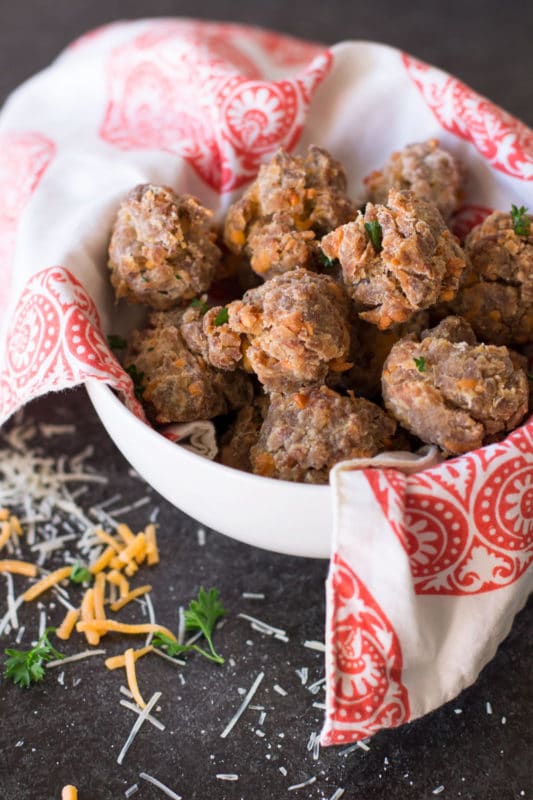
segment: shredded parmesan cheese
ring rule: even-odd
[[[170,800],[182,800],[181,796],[178,795],[172,790],[167,786],[152,776],[146,773],[142,772],[138,774],[140,778],[150,783],[158,788],[166,795],[172,799]]]
[[[0,573],[5,572],[10,572],[10,573],[23,575],[29,577],[36,577],[37,573],[37,568],[33,563],[17,560],[0,560]],[[36,584],[37,587],[40,584]],[[23,599],[26,599],[25,595]]]
[[[117,763],[121,766],[129,749],[141,727],[146,720],[155,705],[161,696],[161,692],[155,692],[152,696],[136,720],[126,741],[117,759]]]
[[[250,689],[246,695],[241,705],[222,733],[220,735],[221,738],[226,738],[238,721],[250,703],[264,677],[264,672],[261,672],[256,678]]]
[[[152,585],[144,585],[132,590],[126,595],[119,600],[111,604],[111,611],[116,612],[123,608],[124,606],[136,598],[143,595],[152,590]]]

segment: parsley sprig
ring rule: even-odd
[[[426,360],[423,356],[419,358],[415,357],[413,359],[418,370],[418,371],[422,373],[427,371],[427,365]]]
[[[321,251],[318,253],[318,257],[322,265],[328,268],[331,268],[339,264],[338,259],[331,259],[326,256],[326,254]]]
[[[190,304],[191,308],[199,309],[200,313],[203,315],[207,312],[208,308],[208,307],[207,303],[198,298],[194,298]]]
[[[373,221],[364,223],[365,229],[372,243],[374,250],[378,253],[382,251],[382,247],[383,232],[380,223],[376,220]]]
[[[144,381],[145,373],[138,370],[135,364],[132,364],[125,368],[125,370],[130,376],[133,382],[134,388],[134,393],[138,400],[142,400],[142,396],[144,391]]]
[[[126,349],[128,344],[126,339],[118,335],[111,334],[107,336],[107,340],[110,348],[114,350]]]
[[[45,631],[34,648],[26,651],[11,649],[6,649],[5,654],[8,657],[5,664],[4,677],[11,679],[14,683],[27,688],[33,683],[41,681],[45,674],[44,663],[56,659],[61,659],[65,656],[56,650],[49,641],[49,635],[55,632],[55,627],[49,627]]]
[[[93,576],[87,567],[82,566],[77,560],[72,567],[70,577],[70,581],[74,583],[79,584],[88,583],[92,581]]]
[[[214,322],[214,326],[220,326],[228,322],[229,316],[227,307],[222,307],[215,317]]]
[[[531,220],[527,214],[528,210],[524,205],[519,208],[516,205],[512,204],[511,209],[511,217],[512,219],[514,232],[519,236],[530,236]]]
[[[170,657],[193,651],[197,652],[214,663],[223,664],[225,659],[216,652],[212,639],[212,635],[217,621],[227,613],[219,601],[219,591],[214,588],[206,590],[201,586],[197,599],[192,599],[185,613],[185,629],[189,632],[201,632],[207,641],[209,652],[195,644],[179,644],[163,633],[158,632],[154,635],[152,645],[166,651]]]

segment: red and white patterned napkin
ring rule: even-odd
[[[262,30],[233,25],[162,19],[115,24],[93,31],[75,42],[46,70],[14,92],[0,116],[0,423],[31,397],[93,379],[106,381],[120,391],[131,412],[143,416],[130,381],[108,348],[102,331],[117,331],[105,264],[110,225],[121,198],[136,183],[151,181],[195,194],[219,216],[279,146],[302,149],[312,142],[328,148],[347,168],[351,195],[363,198],[362,178],[402,145],[435,136],[468,167],[467,204],[457,220],[463,233],[496,208],[508,208],[511,202],[533,207],[533,132],[450,76],[394,49],[370,43],[346,42],[329,49]],[[349,463],[338,465],[332,473],[335,524],[333,553],[327,589],[328,613],[326,634],[327,708],[322,743],[348,743],[415,718],[439,706],[473,681],[494,652],[532,586],[533,534],[533,424],[531,420],[503,442],[407,476],[394,469],[356,469]]]

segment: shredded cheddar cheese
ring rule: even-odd
[[[103,552],[89,567],[90,572],[95,575],[97,574],[107,567],[115,556],[115,551],[112,546],[108,546]]]
[[[81,609],[81,622],[78,622],[75,630],[80,631],[81,624],[85,624],[89,625],[93,623],[94,619],[94,590],[91,588],[86,591],[82,600]],[[100,636],[98,631],[88,628],[85,632],[87,642],[91,645],[98,645],[100,640]]]
[[[152,566],[159,563],[159,554],[156,536],[156,528],[154,524],[147,525],[145,530],[146,544],[146,552],[148,565]]]
[[[22,536],[23,530],[19,518],[15,515],[11,515],[9,519],[10,524],[12,529],[18,536]]]
[[[143,595],[152,590],[152,585],[144,585],[134,589],[124,596],[119,600],[111,604],[111,609],[113,612],[117,612],[127,604],[136,598]]]
[[[10,513],[8,509],[4,507],[0,508],[0,521],[6,521],[10,518]]]
[[[118,570],[112,570],[106,574],[106,578],[109,583],[116,585],[119,589],[121,598],[127,596],[129,592],[129,583],[125,576],[121,574]]]
[[[122,655],[111,657],[105,660],[105,665],[109,670],[113,670],[125,667],[125,654]],[[144,647],[137,650],[133,650],[134,657],[135,661],[147,654],[153,651],[154,648],[150,645]]]
[[[6,572],[23,575],[29,577],[36,577],[37,573],[37,567],[33,563],[17,560],[0,560],[0,573]],[[25,595],[23,599],[26,599]],[[34,585],[38,586],[39,584]]]
[[[76,631],[86,633],[93,632],[99,635],[102,635],[108,632],[115,632],[128,634],[132,635],[154,633],[161,632],[170,638],[173,642],[177,641],[175,636],[170,630],[163,626],[156,624],[149,623],[135,624],[128,624],[109,619],[103,620],[83,620],[82,614],[82,621],[78,622],[76,626]]]
[[[104,543],[111,547],[118,553],[119,553],[122,548],[121,544],[115,540],[115,538],[100,528],[95,529],[95,535]]]
[[[80,615],[80,609],[70,609],[65,616],[61,624],[56,631],[56,636],[63,640],[68,640]]]
[[[3,521],[0,528],[0,550],[7,544],[11,537],[12,533],[12,527],[9,521]]]
[[[128,648],[125,652],[124,656],[125,660],[125,665],[128,687],[135,701],[139,707],[143,709],[146,708],[146,704],[142,697],[139,688],[136,674],[134,650],[132,648]]]
[[[106,617],[104,608],[106,577],[103,572],[99,572],[95,577],[94,590],[94,615],[95,619],[105,619]]]
[[[125,544],[128,545],[132,544],[135,540],[135,536],[131,530],[129,526],[124,523],[120,523],[117,527],[117,532],[121,539],[122,538]]]
[[[25,602],[31,601],[49,589],[70,576],[72,570],[72,566],[66,566],[54,571],[39,581],[22,595]]]
[[[62,790],[61,796],[61,800],[78,800],[78,792],[76,787],[72,785],[66,785]]]

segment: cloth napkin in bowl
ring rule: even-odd
[[[0,116],[0,321],[0,422],[31,397],[93,379],[105,381],[118,390],[133,413],[143,414],[128,377],[109,350],[103,332],[117,331],[105,262],[110,227],[119,202],[130,188],[140,182],[162,183],[196,195],[221,218],[230,203],[281,145],[290,150],[316,143],[330,150],[346,167],[351,195],[363,198],[362,177],[383,164],[392,151],[408,143],[435,136],[468,167],[467,202],[457,221],[464,233],[492,210],[512,204],[533,206],[533,132],[452,77],[394,49],[370,43],[346,42],[329,48],[242,26],[166,19],[113,24],[90,33],[75,42],[46,70],[14,92]],[[327,706],[322,737],[323,744],[354,742],[384,728],[399,725],[434,709],[472,682],[505,636],[532,586],[533,534],[533,424],[531,420],[501,442],[441,464],[431,460],[339,464],[331,474],[334,515],[333,550],[327,588],[326,656]],[[210,454],[212,441],[208,428],[182,433]],[[179,429],[165,434],[179,441]]]

